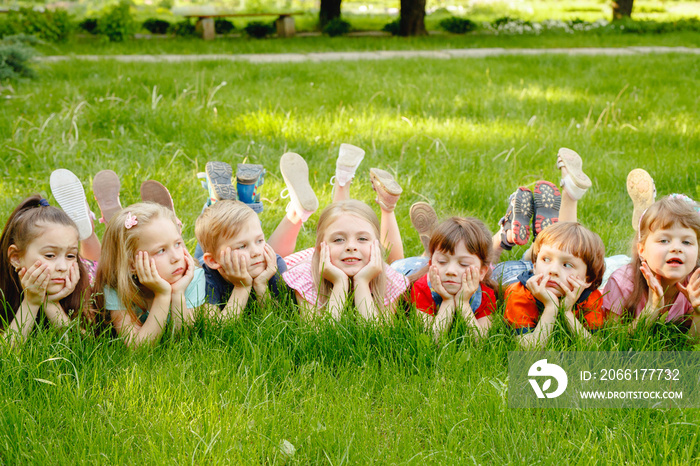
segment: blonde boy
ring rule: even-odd
[[[527,348],[545,345],[549,340],[559,313],[564,313],[567,326],[572,332],[587,339],[591,337],[589,330],[596,330],[602,327],[605,321],[605,315],[602,309],[602,294],[596,289],[601,284],[605,268],[603,243],[599,236],[576,222],[561,222],[544,229],[538,236],[532,247],[533,269],[522,274],[516,283],[509,285],[505,292],[506,300],[505,320],[516,331],[520,345]]]
[[[195,234],[202,251],[201,257],[196,255],[205,271],[207,299],[209,303],[216,305],[227,315],[236,316],[242,314],[249,300],[252,291],[260,302],[268,293],[268,287],[276,296],[279,273],[286,271],[285,263],[266,242],[257,214],[247,205],[241,202],[232,200],[221,200],[202,211],[195,224]]]

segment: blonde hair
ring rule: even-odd
[[[225,240],[235,237],[240,231],[242,225],[251,218],[257,218],[257,214],[247,205],[239,201],[231,200],[220,200],[211,206],[205,209],[198,217],[195,224],[195,235],[200,246],[204,252],[215,253],[219,245]]]
[[[664,197],[653,204],[641,215],[639,229],[632,242],[632,248],[631,255],[633,291],[624,303],[624,309],[633,314],[641,300],[648,296],[648,285],[641,271],[641,260],[638,250],[638,244],[644,244],[651,233],[659,229],[666,229],[679,226],[693,230],[700,241],[700,216],[696,210],[697,204],[689,199],[673,197]],[[696,269],[700,264],[700,254],[696,261]]]
[[[163,206],[152,202],[143,202],[128,206],[115,215],[108,223],[103,237],[101,255],[95,281],[96,301],[98,308],[98,312],[104,310],[104,288],[109,287],[115,290],[119,299],[134,320],[139,321],[134,308],[147,309],[147,298],[152,298],[153,294],[149,289],[142,287],[133,271],[133,261],[138,248],[139,237],[144,228],[157,219],[167,219],[173,222],[179,233],[178,222],[174,212]],[[125,223],[128,215],[135,217],[137,222],[133,227],[126,228]],[[108,314],[106,320],[110,320]]]
[[[537,256],[542,246],[547,245],[560,250],[565,251],[582,260],[587,267],[586,281],[591,284],[588,289],[595,289],[601,284],[605,270],[605,247],[600,236],[576,222],[559,222],[544,229],[537,237],[532,247],[532,260],[534,264],[537,260]]]
[[[380,239],[380,223],[375,213],[366,203],[352,199],[333,203],[326,207],[321,213],[317,226],[315,247],[312,260],[312,275],[314,282],[318,284],[318,300],[317,305],[325,306],[332,290],[332,285],[329,281],[322,278],[319,261],[320,247],[327,229],[334,221],[343,216],[349,215],[354,216],[366,221],[371,225],[376,238]],[[386,290],[386,273],[381,273],[370,282],[370,290],[376,305],[383,307]],[[385,251],[380,244],[382,256]]]

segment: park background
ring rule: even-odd
[[[636,2],[631,19],[579,31],[574,25],[612,19],[608,2],[427,2],[427,36],[404,38],[378,32],[396,17],[397,3],[343,2],[343,18],[352,25],[351,34],[331,38],[318,32],[318,4],[249,2],[219,4],[248,11],[294,8],[310,12],[297,19],[298,37],[254,39],[245,32],[246,21],[234,21],[236,30],[207,43],[195,36],[153,35],[137,25],[153,16],[177,23],[168,3],[126,5],[134,24],[115,42],[103,31],[93,36],[76,26],[87,18],[104,18],[119,6],[100,2],[66,3],[72,25],[62,37],[49,37],[47,30],[11,31],[0,14],[1,54],[10,47],[35,56],[0,81],[0,157],[3,221],[23,197],[38,191],[51,200],[48,177],[55,168],[69,168],[82,179],[93,211],[91,177],[101,169],[112,169],[122,177],[121,205],[137,202],[141,181],[155,178],[170,189],[189,249],[194,250],[193,224],[207,196],[195,176],[209,160],[263,164],[267,170],[261,219],[268,235],[285,213],[278,159],[286,151],[298,152],[308,161],[311,181],[323,206],[330,202],[335,159],[341,142],[353,143],[368,151],[352,187],[352,195],[375,206],[367,172],[373,165],[393,172],[405,190],[397,210],[407,254],[420,254],[420,243],[410,226],[408,210],[413,201],[429,201],[440,215],[478,216],[494,231],[514,188],[543,178],[558,182],[557,149],[566,146],[580,153],[593,185],[579,206],[579,220],[602,236],[608,255],[628,253],[632,238],[631,205],[624,186],[628,171],[642,166],[654,177],[659,195],[680,192],[699,198],[698,164],[700,116],[698,112],[698,2]],[[108,335],[85,337],[75,328],[59,332],[36,329],[24,347],[0,351],[0,463],[329,463],[451,464],[455,463],[695,464],[700,458],[698,409],[550,410],[508,408],[507,356],[516,343],[499,318],[485,341],[473,342],[460,321],[437,346],[411,316],[384,327],[365,325],[351,315],[335,325],[322,321],[317,328],[299,320],[290,303],[280,299],[234,323],[198,324],[187,334],[165,337],[158,347],[132,352]],[[416,57],[375,60],[269,63],[211,60],[176,63],[77,59],[78,55],[259,54],[498,47],[515,48],[593,47],[668,47],[665,51],[628,48],[629,55],[531,54],[460,59]],[[615,326],[600,332],[592,345],[571,339],[563,327],[547,348],[558,350],[697,350],[674,328],[662,325],[631,335]],[[477,27],[464,35],[440,30],[439,21],[450,16],[472,19]],[[313,244],[316,213],[301,232],[299,248]],[[10,35],[32,31],[41,41],[11,39]],[[493,25],[506,15],[513,26],[500,31]],[[547,20],[567,25],[535,30]],[[503,258],[518,258],[524,248],[517,248]],[[51,55],[75,58],[50,62]]]

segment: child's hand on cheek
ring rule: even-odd
[[[677,283],[676,286],[680,292],[684,294],[696,312],[700,312],[700,269],[697,269],[692,275],[689,280],[688,284],[684,286],[680,283]]]
[[[370,258],[367,264],[359,271],[355,277],[355,283],[359,282],[368,284],[383,271],[383,260],[379,246],[379,241],[375,240],[372,245],[370,251]]]
[[[276,254],[272,248],[269,244],[265,244],[263,253],[265,261],[266,267],[258,276],[253,279],[253,286],[258,285],[266,285],[269,281],[275,274],[277,271],[277,267]]]
[[[591,283],[586,283],[577,276],[569,276],[567,279],[567,283],[560,285],[564,291],[564,302],[566,310],[573,310],[573,308],[585,289],[589,287]]]
[[[173,294],[180,293],[184,293],[187,288],[192,281],[194,274],[195,266],[194,261],[191,256],[187,250],[185,250],[184,257],[186,264],[186,268],[185,272],[181,277],[171,284],[171,291]]]
[[[245,256],[237,250],[233,251],[228,246],[225,250],[221,251],[219,264],[220,264],[225,276],[224,278],[235,286],[248,288],[252,286],[253,280],[248,270],[247,263]]]
[[[649,288],[649,299],[648,299],[652,306],[652,310],[657,311],[663,307],[663,296],[664,292],[657,275],[652,270],[646,261],[643,260],[640,269],[646,281]]]
[[[37,305],[42,305],[50,279],[50,273],[48,264],[42,264],[41,261],[36,261],[29,269],[23,268],[18,271],[18,275],[20,279],[21,285],[26,297],[30,304]]]
[[[475,266],[470,266],[465,272],[462,277],[462,285],[455,297],[455,301],[458,303],[463,303],[468,302],[477,290],[479,288],[480,280],[479,268]]]
[[[543,274],[535,274],[526,282],[526,287],[536,299],[545,304],[554,304],[557,308],[559,304],[559,300],[546,289],[547,282],[553,279]]]
[[[80,278],[80,274],[78,262],[74,262],[71,266],[63,288],[59,292],[52,294],[47,294],[47,300],[50,302],[57,302],[63,299],[71,294],[74,290]]]
[[[332,264],[330,257],[330,249],[326,242],[322,242],[320,246],[319,265],[323,278],[329,281],[334,285],[339,285],[348,286],[348,276],[339,268]]]
[[[171,292],[171,285],[159,275],[155,264],[155,260],[149,257],[149,254],[145,251],[139,251],[136,257],[135,264],[135,271],[140,283],[151,291],[156,294],[165,294]]]
[[[430,287],[440,296],[445,300],[452,299],[453,297],[444,287],[442,283],[436,265],[431,265],[429,269],[428,278],[430,282]]]

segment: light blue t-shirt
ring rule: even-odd
[[[185,298],[188,309],[195,308],[204,304],[206,295],[206,281],[203,269],[196,267],[192,281],[188,286],[185,292]],[[105,305],[105,309],[109,311],[118,310],[123,310],[127,307],[120,301],[116,291],[110,287],[104,287]],[[142,309],[137,309],[136,312],[142,324],[148,319],[149,311]]]

